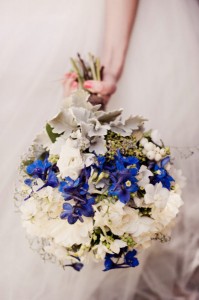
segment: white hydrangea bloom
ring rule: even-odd
[[[175,180],[174,189],[175,187],[175,192],[180,194],[181,196],[182,190],[184,188],[186,184],[186,177],[182,175],[182,170],[176,169],[173,167],[170,170],[170,174]]]
[[[158,209],[157,207],[153,207],[152,210],[152,217],[163,227],[167,226],[171,221],[175,219],[179,211],[179,208],[182,206],[183,202],[180,195],[175,193],[176,192],[171,191],[166,205],[164,209],[162,210]]]
[[[38,204],[34,199],[34,198],[30,197],[32,198],[27,199],[29,200],[24,201],[20,207],[20,210],[22,214],[22,219],[25,220],[31,220],[37,213],[39,209],[39,205]]]
[[[124,209],[124,204],[118,201],[115,203],[109,203],[109,202],[105,200],[100,204],[103,206],[100,206],[100,210],[96,209],[95,215],[94,218],[95,222],[95,226],[104,227],[104,226],[108,226],[114,234],[119,235],[123,235],[125,231],[124,224],[128,223],[128,219],[125,219],[126,215]]]
[[[127,243],[119,239],[115,239],[110,245],[110,250],[114,252],[115,253],[119,253],[121,248],[123,248],[127,246]]]
[[[62,246],[69,247],[73,245],[74,244],[84,244],[89,242],[90,240],[90,234],[88,234],[92,231],[93,227],[93,223],[92,218],[84,217],[83,216],[84,222],[77,221],[76,223],[72,225],[67,222],[67,220],[55,219],[57,220],[49,220],[51,221],[48,225],[48,232],[49,236],[53,238],[57,244],[61,245]]]
[[[168,202],[169,192],[167,188],[162,187],[162,183],[161,182],[159,183],[154,184],[156,185],[149,184],[145,186],[145,189],[146,193],[144,196],[144,200],[146,204],[154,204],[157,208],[161,208],[162,209],[166,206],[167,200]]]
[[[142,165],[140,169],[137,177],[138,181],[137,183],[139,185],[137,186],[144,187],[150,182],[149,177],[153,175],[153,173],[144,165]]]

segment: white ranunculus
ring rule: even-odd
[[[63,178],[68,176],[72,178],[74,181],[79,176],[80,172],[84,166],[84,164],[80,150],[80,149],[74,147],[71,141],[69,139],[61,149],[60,156],[59,160],[57,161],[57,165],[60,171],[60,174]]]
[[[151,204],[155,205],[157,208],[162,209],[166,206],[169,197],[169,193],[168,189],[162,187],[162,183],[157,183],[155,186],[151,184],[146,185],[145,188],[146,193],[144,196],[145,203],[150,205]]]

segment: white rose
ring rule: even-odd
[[[64,146],[62,146],[60,154],[60,157],[57,163],[57,165],[60,171],[60,173],[63,178],[68,176],[72,178],[74,181],[79,176],[80,172],[84,166],[84,163],[81,154],[80,149],[75,148],[70,140],[68,140]]]

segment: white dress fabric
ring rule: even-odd
[[[118,270],[105,273],[101,271],[102,265],[91,264],[79,273],[68,269],[64,271],[58,266],[41,260],[38,254],[30,250],[18,215],[14,213],[13,192],[20,155],[25,152],[35,135],[42,127],[45,122],[58,111],[62,95],[60,80],[69,67],[69,58],[79,52],[84,55],[89,52],[100,54],[103,36],[105,8],[104,1],[90,0],[1,0],[0,5],[0,108],[0,155],[1,161],[0,184],[1,205],[0,216],[0,258],[1,264],[0,287],[1,299],[39,300],[43,299],[98,300],[162,299],[169,300],[186,299],[197,300],[199,296],[196,272],[199,264],[199,255],[197,251],[199,240],[197,234],[199,222],[197,214],[199,205],[198,186],[198,158],[197,154],[186,160],[176,159],[176,163],[182,168],[188,180],[184,198],[185,204],[180,222],[170,244],[160,246],[156,243],[145,265],[141,262],[140,268],[125,270]],[[184,147],[199,144],[198,134],[199,130],[198,118],[199,104],[199,6],[197,0],[140,0],[124,73],[116,93],[110,103],[109,108],[124,107],[127,113],[145,115],[150,121],[147,126],[159,129],[165,142],[169,145]]]

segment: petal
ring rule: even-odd
[[[69,214],[71,214],[73,212],[73,208],[71,204],[67,203],[64,203],[63,206],[64,211],[68,213]]]
[[[68,218],[68,223],[72,225],[72,224],[76,223],[76,222],[78,219],[79,218],[75,216],[75,217],[71,215],[69,215]]]
[[[137,191],[138,189],[138,185],[137,184],[133,184],[129,187],[127,187],[127,190],[131,193],[133,193]]]
[[[71,265],[76,271],[81,271],[81,269],[82,269],[84,265],[81,263],[75,263]]]
[[[47,185],[52,187],[54,188],[58,186],[59,182],[57,178],[55,173],[52,171],[50,171],[48,175],[47,184]]]
[[[104,267],[106,268],[102,271],[107,271],[113,269],[114,269],[115,265],[111,259],[106,257],[104,263]]]
[[[60,215],[60,218],[63,219],[67,219],[68,217],[68,213],[66,211],[62,211]]]
[[[92,205],[88,204],[84,204],[86,205],[82,205],[81,212],[84,216],[89,217],[95,216],[94,215],[94,211]]]
[[[170,156],[168,156],[164,158],[161,162],[161,166],[162,168],[166,166],[165,165],[169,162],[170,162]]]
[[[119,200],[123,203],[125,204],[129,202],[130,198],[130,192],[126,189],[121,190],[123,189],[121,189],[117,196],[118,196]]]

